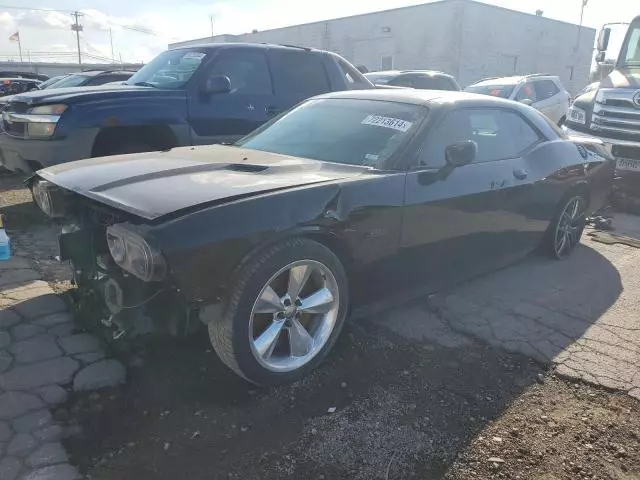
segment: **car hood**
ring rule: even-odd
[[[151,87],[124,85],[103,85],[105,86],[87,87],[57,88],[53,88],[17,94],[12,96],[12,102],[20,102],[32,105],[58,103],[71,103],[88,100],[99,100],[103,98],[107,98],[111,99],[123,97],[133,97],[148,96],[152,97],[165,96],[169,93],[174,93],[178,91],[174,90],[159,89]]]
[[[612,72],[600,82],[600,88],[631,88],[640,89],[640,68],[626,68],[622,69],[617,69]]]
[[[39,176],[61,187],[102,203],[149,220],[201,206],[215,205],[273,191],[337,180],[360,175],[371,170],[367,167],[342,165],[234,147],[215,145],[214,146],[177,148],[170,151],[116,156],[83,160],[58,165],[36,172]]]

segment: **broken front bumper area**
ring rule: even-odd
[[[77,287],[72,293],[76,314],[86,327],[95,330],[101,330],[107,340],[112,340],[148,334],[169,334],[175,336],[181,336],[191,333],[199,324],[191,306],[184,300],[177,289],[167,282],[144,282],[123,270],[113,262],[107,250],[103,229],[82,229],[75,225],[63,226],[59,240],[60,258],[70,262],[73,272],[73,283]]]

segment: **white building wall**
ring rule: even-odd
[[[575,93],[587,84],[592,61],[596,30],[575,25],[473,2],[464,2],[464,27],[460,37],[462,54],[458,66],[457,76],[462,85],[466,85],[479,78],[491,76],[536,73],[550,73],[559,76],[565,86],[570,92]]]
[[[593,29],[583,28],[577,56],[575,51],[578,34],[578,26],[492,6],[468,0],[443,0],[438,2],[368,14],[235,36],[227,35],[169,45],[173,47],[215,41],[228,41],[286,44],[323,49],[338,53],[355,65],[363,65],[372,71],[381,69],[382,57],[393,56],[393,67],[399,69],[434,69],[455,75],[463,86],[487,76],[533,73],[551,73],[559,75],[569,90],[575,92],[587,84],[595,33]]]

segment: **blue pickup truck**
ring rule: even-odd
[[[122,85],[44,90],[13,96],[2,115],[4,133],[0,137],[0,162],[9,170],[30,173],[47,166],[84,158],[169,149],[178,146],[234,142],[271,118],[306,98],[331,91],[375,88],[356,68],[336,54],[307,48],[273,45],[229,43],[193,46],[166,51],[147,64]]]

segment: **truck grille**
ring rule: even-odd
[[[8,134],[14,136],[21,137],[25,136],[26,127],[25,123],[19,122],[8,122],[5,115],[3,113],[2,123],[4,131]],[[21,102],[12,102],[8,104],[4,112],[11,113],[26,113],[29,109],[29,105],[25,103]]]
[[[640,141],[640,107],[634,103],[634,96],[637,90],[610,90],[612,91],[602,90],[601,93],[602,97],[600,102],[595,102],[591,125],[592,131],[601,132],[603,136],[624,139]]]

